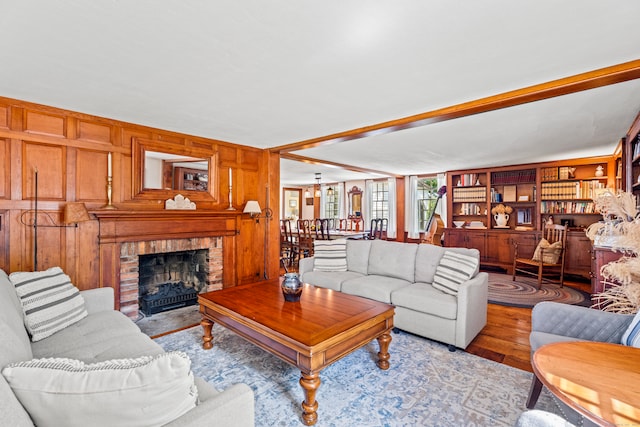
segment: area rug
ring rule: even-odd
[[[514,282],[511,275],[489,272],[489,280],[488,299],[490,303],[520,307],[532,307],[537,303],[543,301],[551,301],[568,304],[579,305],[590,305],[590,295],[581,291],[565,286],[561,287],[557,284],[543,283],[541,289],[537,290],[537,279],[525,277],[517,276]]]
[[[446,345],[400,331],[392,334],[390,369],[384,372],[375,365],[378,344],[374,341],[324,369],[320,374],[321,383],[316,396],[319,405],[317,426],[512,426],[524,407],[533,374],[475,356],[462,351],[449,352]],[[213,326],[214,346],[212,350],[202,350],[202,330],[199,326],[155,339],[166,350],[183,350],[191,357],[193,371],[220,390],[240,382],[250,385],[255,395],[255,426],[302,426],[300,402],[304,396],[299,383],[300,371],[217,324]],[[545,388],[535,408],[561,414],[560,408]]]

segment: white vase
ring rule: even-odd
[[[508,218],[509,220],[509,215],[505,213],[499,213],[494,215],[494,218],[498,227],[503,227],[507,226]]]

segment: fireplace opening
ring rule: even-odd
[[[142,312],[147,316],[166,311],[197,304],[197,295],[201,292],[206,292],[208,288],[208,279],[209,251],[205,249],[143,255],[139,255],[139,272],[138,283],[139,305]]]

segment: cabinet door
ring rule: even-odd
[[[481,262],[485,261],[486,249],[486,232],[482,231],[467,231],[467,241],[465,247],[478,249],[480,253],[480,260]]]
[[[537,244],[538,238],[538,234],[534,232],[523,232],[521,233],[511,233],[511,239],[513,245],[517,244],[518,248],[518,258],[532,258]]]
[[[592,245],[590,241],[583,232],[569,232],[567,236],[567,245],[565,257],[565,273],[574,274],[589,278],[591,266],[591,255]]]
[[[466,233],[464,230],[452,229],[446,229],[444,237],[445,237],[445,246],[450,247],[466,247]]]
[[[498,264],[512,264],[513,256],[513,245],[511,241],[511,233],[497,231],[497,232],[487,232],[485,259],[487,263]]]

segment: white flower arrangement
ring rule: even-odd
[[[607,191],[594,199],[596,209],[600,211],[605,221],[593,224],[587,228],[586,234],[593,241],[597,241],[598,237],[606,236],[612,250],[622,252],[623,256],[617,260],[604,265],[601,269],[601,273],[605,280],[606,289],[601,293],[593,295],[594,303],[606,311],[611,311],[621,313],[637,313],[640,307],[640,220],[636,198],[632,193],[622,192],[615,194]]]
[[[496,214],[511,214],[513,210],[510,206],[506,206],[502,204],[499,204],[491,209],[491,213],[495,215]]]

